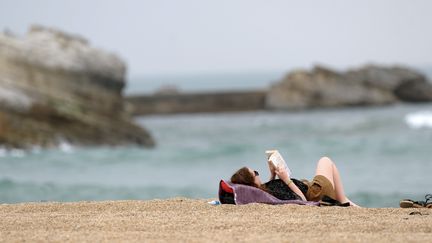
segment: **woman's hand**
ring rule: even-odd
[[[275,171],[276,175],[282,180],[287,183],[288,182],[290,181],[290,178],[286,170],[282,166],[278,166]]]

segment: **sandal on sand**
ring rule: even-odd
[[[400,201],[400,207],[403,208],[432,208],[432,194],[426,194],[425,199],[425,201],[415,201],[408,199],[404,199]]]
[[[342,203],[330,197],[326,196],[324,196],[319,202],[320,206],[337,206],[346,207],[350,206],[350,202]]]

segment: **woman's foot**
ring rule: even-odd
[[[349,202],[350,204],[350,206],[357,207],[358,208],[362,208],[356,204],[350,200],[351,199],[346,198],[346,202]]]

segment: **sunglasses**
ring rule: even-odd
[[[255,171],[254,169],[254,174],[255,176],[259,176],[259,175],[258,171]]]

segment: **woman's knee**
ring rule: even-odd
[[[323,156],[325,157],[321,157],[318,162],[318,164],[324,164],[333,165],[334,163],[329,157]]]

